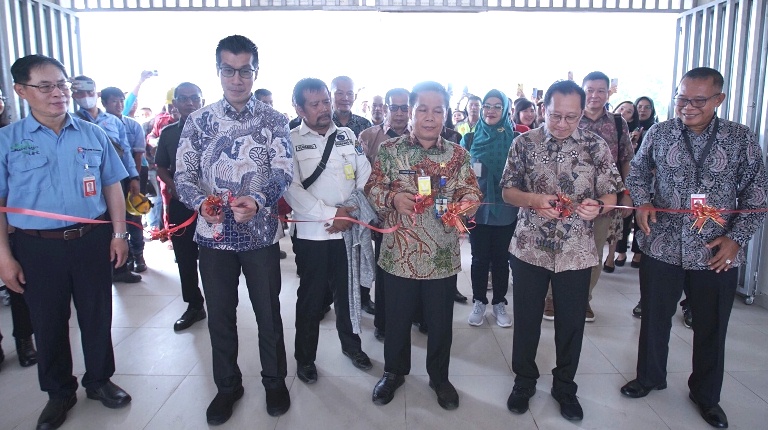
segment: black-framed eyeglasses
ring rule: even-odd
[[[690,104],[695,108],[701,108],[705,106],[709,100],[720,95],[719,93],[706,98],[698,98],[690,99],[682,97],[675,97],[674,100],[675,105],[682,108]]]
[[[554,123],[559,123],[561,120],[565,120],[566,123],[571,125],[577,123],[580,119],[582,115],[572,115],[564,116],[560,114],[554,114],[548,113],[549,119]]]
[[[72,85],[70,81],[66,81],[53,84],[48,84],[38,85],[19,83],[19,85],[36,88],[42,93],[49,93],[53,92],[56,87],[61,91],[66,92],[70,91]]]
[[[183,104],[188,102],[197,103],[201,101],[202,99],[201,97],[197,95],[192,95],[194,96],[181,96],[175,97],[175,101],[176,101]]]
[[[493,110],[500,111],[503,109],[503,105],[501,104],[496,104],[492,105],[488,104],[481,105],[484,110]]]
[[[228,66],[219,67],[220,74],[224,77],[233,77],[237,73],[241,78],[248,79],[252,78],[256,70],[250,67],[237,69]]]
[[[407,112],[408,110],[408,105],[406,104],[402,104],[404,105],[388,105],[389,111],[394,113],[398,111],[399,108],[402,112]]]

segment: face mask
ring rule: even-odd
[[[92,96],[90,97],[86,97],[79,99],[74,100],[78,103],[79,107],[80,106],[85,109],[91,109],[96,106],[97,102],[97,98],[96,96]]]

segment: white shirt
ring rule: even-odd
[[[332,222],[327,220],[336,215],[337,206],[343,203],[355,189],[363,189],[371,172],[371,166],[351,129],[344,127],[337,127],[332,123],[325,135],[321,135],[307,127],[302,120],[302,124],[291,131],[291,139],[294,149],[294,174],[292,182],[284,197],[293,209],[295,221],[317,221],[315,222],[299,222],[291,225],[291,234],[296,230],[296,237],[309,240],[319,240],[342,239],[341,233],[329,234],[326,230]],[[304,189],[301,183],[313,173],[321,160],[328,138],[335,130],[337,134],[325,169],[308,189]],[[353,174],[348,176],[344,169],[349,163]]]

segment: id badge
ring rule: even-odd
[[[443,197],[437,197],[439,198],[435,198],[435,214],[436,218],[440,218],[447,212],[448,208],[448,199]]]
[[[694,209],[697,205],[704,206],[706,205],[706,194],[691,194],[690,207],[690,208]]]
[[[482,171],[482,163],[478,162],[474,162],[476,163],[472,163],[472,168],[477,178],[481,177]]]
[[[423,196],[427,196],[431,195],[432,191],[431,178],[430,176],[419,176],[417,180],[418,190],[419,194]]]
[[[343,166],[344,173],[347,180],[354,180],[355,178],[355,172],[351,163],[347,162],[346,161]]]
[[[86,173],[83,179],[83,187],[84,197],[89,197],[97,195],[96,188],[96,179],[94,175],[90,173]]]

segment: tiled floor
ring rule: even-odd
[[[283,271],[282,312],[285,329],[292,408],[278,419],[266,415],[257,349],[257,327],[243,286],[240,307],[240,365],[244,376],[245,394],[224,429],[487,429],[494,428],[535,429],[708,429],[687,396],[687,377],[690,370],[692,332],[683,326],[679,314],[675,319],[670,344],[668,388],[635,401],[621,396],[618,388],[634,376],[639,320],[631,317],[631,310],[639,298],[636,270],[626,266],[601,277],[592,304],[598,319],[587,325],[577,382],[586,419],[571,424],[560,417],[557,405],[549,394],[554,355],[552,322],[543,322],[542,339],[537,360],[542,373],[529,413],[517,416],[507,411],[505,402],[514,382],[510,364],[513,328],[501,329],[490,315],[483,327],[471,327],[465,322],[471,305],[455,305],[451,379],[462,397],[458,411],[446,412],[437,405],[434,393],[428,388],[425,364],[426,337],[413,330],[413,370],[391,404],[377,407],[370,400],[372,388],[383,372],[383,345],[373,338],[372,317],[364,315],[363,347],[375,363],[368,373],[355,369],[341,353],[331,314],[323,321],[317,363],[320,379],[312,387],[296,380],[293,353],[295,302],[297,284],[292,253],[288,259],[281,262]],[[171,326],[186,308],[180,294],[172,252],[162,243],[148,243],[146,253],[150,268],[141,283],[133,285],[119,284],[114,289],[113,339],[118,373],[112,379],[132,394],[134,401],[125,409],[111,410],[85,397],[83,389],[78,391],[78,403],[70,412],[63,429],[206,429],[205,409],[215,393],[211,369],[210,344],[206,325],[200,322],[185,332],[175,333]],[[722,404],[732,428],[765,429],[768,422],[768,311],[736,300],[729,330]],[[10,310],[0,306],[0,325],[6,336],[3,345],[7,357],[0,373],[0,429],[32,429],[47,399],[37,386],[36,368],[19,368],[13,345]],[[73,317],[70,327],[77,375],[84,373],[77,323]],[[459,276],[459,289],[469,296],[469,246],[463,244],[464,270]],[[283,239],[282,250],[290,250],[290,241]]]

